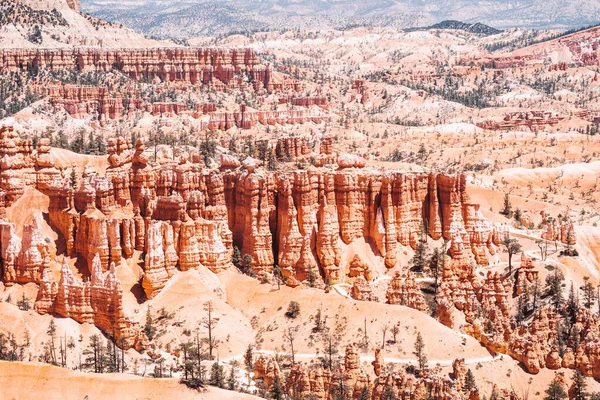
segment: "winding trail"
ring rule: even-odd
[[[503,358],[504,354],[496,354],[498,355],[485,357],[469,358],[465,359],[465,364],[472,364],[493,362]],[[325,356],[325,353],[296,353],[294,356],[295,360],[310,360]],[[390,358],[384,357],[385,363],[402,364],[417,364],[417,359]],[[455,357],[457,358],[438,360],[432,359],[427,361],[431,365],[451,366],[455,359],[461,357]],[[255,350],[254,353],[267,355],[288,354],[269,350]],[[219,360],[224,363],[230,362],[230,361],[243,359],[244,354],[237,355]],[[370,362],[374,361],[375,357],[371,355],[367,355],[361,354],[360,357],[361,362],[365,361]],[[343,357],[345,353],[337,353],[334,357]]]

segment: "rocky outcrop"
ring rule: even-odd
[[[64,259],[60,272],[60,278],[58,282],[54,281],[49,270],[45,270],[41,283],[34,309],[41,314],[55,313],[64,317],[71,318],[81,323],[92,323],[109,335],[113,337],[116,343],[124,349],[135,347],[139,351],[147,346],[147,339],[137,324],[130,321],[125,315],[122,304],[123,290],[119,281],[116,276],[114,262],[110,268],[108,273],[105,277],[100,264],[100,256],[95,256],[92,269],[91,280],[82,281],[71,270]]]
[[[144,100],[139,90],[132,85],[125,84],[117,87],[87,86],[68,84],[60,85],[41,85],[33,86],[34,91],[40,95],[48,98],[56,112],[64,110],[71,116],[78,119],[96,119],[102,127],[111,120],[132,120],[137,112],[146,112],[154,116],[173,118],[179,116],[189,117],[197,120],[200,129],[221,130],[227,130],[236,127],[242,129],[250,129],[258,125],[292,125],[312,122],[318,124],[329,121],[329,114],[322,110],[315,111],[291,107],[277,110],[249,110],[244,103],[240,105],[239,111],[217,110],[215,103],[209,103],[192,105],[176,102],[152,102],[148,100]],[[306,141],[298,143],[297,153],[305,154],[310,151]],[[208,85],[213,89],[225,89],[228,85]],[[297,151],[293,143],[289,143],[291,152]]]
[[[377,302],[378,300],[377,296],[373,292],[372,288],[366,280],[360,275],[354,282],[351,291],[352,298],[356,300],[363,301],[372,301]]]
[[[3,280],[6,285],[11,285],[15,283],[19,283],[23,284],[31,282],[39,283],[42,279],[45,271],[50,267],[50,251],[49,246],[42,236],[40,229],[40,217],[36,215],[32,221],[24,226],[22,239],[15,234],[15,224],[4,221],[0,221],[0,235],[2,246],[2,272]]]
[[[270,273],[276,261],[285,276],[303,282],[311,275],[319,282],[333,284],[347,279],[340,271],[341,241],[348,243],[360,238],[374,241],[389,267],[395,264],[395,253],[400,245],[416,246],[419,230],[425,217],[434,220],[439,232],[455,235],[453,258],[460,258],[456,265],[464,268],[463,258],[482,259],[493,245],[492,228],[467,212],[472,206],[466,199],[460,177],[432,178],[428,175],[394,173],[382,174],[371,170],[347,168],[336,171],[314,169],[289,173],[264,171],[252,160],[245,160],[241,168],[236,160],[223,156],[221,172],[204,170],[202,165],[185,160],[154,166],[149,163],[140,142],[132,155],[129,143],[115,143],[110,145],[109,166],[105,179],[92,173],[85,173],[77,190],[69,189],[66,181],[55,181],[48,191],[50,198],[50,218],[73,247],[71,255],[78,253],[90,262],[95,254],[100,254],[103,269],[121,256],[130,257],[134,250],[145,251],[149,272],[145,282],[149,292],[160,288],[177,267],[186,270],[202,263],[216,272],[228,266],[233,243],[239,248],[241,256],[249,255],[251,271],[257,274]],[[359,259],[350,262],[347,274],[351,277],[362,276],[370,281],[374,272]],[[168,242],[174,250],[172,265],[164,266],[158,244]],[[452,181],[453,197],[441,196]],[[464,219],[469,222],[469,231],[465,230]],[[85,235],[86,241],[76,240]]]
[[[516,331],[513,336],[508,347],[508,354],[522,363],[530,373],[537,374],[542,368],[559,369],[561,366],[561,358],[559,354],[559,347],[556,332],[557,317],[555,313],[547,309],[541,309],[536,311],[532,319],[528,325],[523,324]]]
[[[4,191],[7,205],[10,205],[22,195],[26,186],[35,186],[36,179],[35,164],[35,157],[33,153],[32,140],[20,138],[11,126],[0,126],[0,189]]]
[[[361,168],[365,167],[366,163],[365,159],[357,155],[351,154],[343,154],[338,157],[337,162],[338,166],[343,169],[344,168]]]
[[[464,360],[454,360],[453,365],[453,371],[449,377],[438,375],[429,369],[421,371],[418,375],[408,374],[402,369],[386,368],[381,350],[376,348],[374,365],[376,377],[372,381],[366,372],[360,367],[360,359],[357,344],[351,344],[346,347],[344,360],[332,372],[319,366],[311,366],[298,362],[293,365],[285,383],[286,392],[291,396],[298,398],[330,399],[334,398],[345,399],[362,399],[361,395],[366,391],[371,394],[369,399],[376,400],[388,399],[390,389],[397,399],[406,400],[415,399],[424,400],[430,398],[445,400],[479,400],[480,396],[477,390],[466,391],[464,387],[466,372]],[[264,372],[266,365],[271,365],[260,357],[260,366],[255,373],[260,378],[268,374]],[[500,395],[502,391],[496,387],[495,389]]]
[[[369,283],[373,278],[373,272],[369,266],[369,265],[364,262],[358,254],[355,254],[348,267],[348,276],[352,278],[359,277],[363,277]]]
[[[477,126],[483,129],[496,130],[504,130],[508,131],[513,130],[517,130],[520,128],[527,128],[532,131],[537,131],[556,126],[567,118],[566,116],[561,116],[555,112],[547,111],[529,111],[527,112],[515,112],[507,113],[502,120],[487,120],[477,123]]]
[[[389,284],[387,291],[387,302],[390,304],[396,304],[405,306],[416,309],[423,312],[428,312],[428,308],[425,301],[422,291],[409,271],[404,277],[398,271]]]
[[[384,359],[381,348],[376,348],[375,353],[374,361],[372,363],[374,370],[375,375],[378,376],[382,373],[382,369],[384,368],[385,364]]]
[[[517,270],[515,282],[515,295],[518,296],[524,293],[526,293],[529,285],[534,284],[538,281],[539,273],[533,258],[527,255],[526,252],[521,252],[521,263],[519,269]]]
[[[305,107],[319,106],[324,108],[328,106],[328,101],[326,97],[321,97],[314,96],[310,97],[295,97],[290,100],[293,105]]]
[[[278,159],[283,160],[292,160],[303,156],[311,153],[312,149],[309,144],[307,137],[286,137],[277,139],[277,144],[275,149],[275,153]]]
[[[574,227],[571,221],[565,218],[559,219],[553,218],[551,217],[543,211],[541,213],[543,226],[542,231],[541,238],[550,241],[555,241],[572,246],[576,244],[577,239]]]
[[[280,370],[279,365],[273,357],[262,355],[261,354],[254,364],[254,379],[260,379],[264,382],[264,387],[269,390],[273,384],[274,380],[279,378],[283,382],[283,375]]]
[[[216,85],[214,80],[226,85],[239,86],[241,81],[240,75],[246,76],[251,81],[264,87],[269,86],[270,73],[266,73],[254,51],[250,49],[234,49],[230,50],[205,48],[156,48],[120,49],[78,48],[80,49],[7,49],[0,52],[0,73],[7,73],[16,71],[67,70],[90,71],[106,71],[117,70],[135,80],[145,80],[159,79],[164,82],[183,82],[194,84]]]

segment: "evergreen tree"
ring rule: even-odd
[[[465,378],[464,389],[467,393],[477,389],[477,386],[474,375],[471,370],[472,369],[468,369]]]
[[[241,266],[241,256],[239,247],[234,245],[233,249],[232,260],[232,264],[238,268],[242,267]]]
[[[244,255],[242,258],[242,269],[241,267],[242,272],[247,274],[248,273],[250,272],[250,268],[253,261],[253,260],[252,256],[248,254],[244,254]]]
[[[387,386],[381,398],[383,400],[398,400],[398,398],[394,392],[393,388],[391,386]]]
[[[308,271],[308,281],[309,287],[313,288],[315,287],[316,279],[315,273],[314,273],[312,269]]]
[[[418,244],[415,250],[415,254],[409,262],[410,265],[413,270],[419,272],[423,271],[427,263],[427,249],[425,241],[421,240]]]
[[[156,331],[156,327],[154,327],[153,323],[153,319],[151,315],[151,311],[150,307],[148,307],[146,315],[146,319],[144,327],[144,332],[150,341],[151,340],[152,340],[154,336]]]
[[[561,310],[564,300],[562,289],[562,282],[564,279],[564,277],[560,271],[555,266],[553,274],[547,276],[546,281],[547,294],[551,297],[554,308],[557,312]]]
[[[31,309],[31,305],[30,300],[26,297],[24,292],[22,293],[22,297],[21,299],[17,301],[17,306],[20,310],[25,311],[27,311]]]
[[[267,168],[269,171],[273,171],[277,170],[277,163],[276,158],[272,151],[268,153],[267,162]]]
[[[522,322],[526,318],[529,311],[530,298],[529,297],[529,290],[526,282],[524,282],[524,288],[523,293],[519,296],[518,301],[518,309],[516,318],[518,322]]]
[[[248,371],[252,371],[254,369],[253,350],[253,346],[249,343],[248,346],[245,352],[244,357],[245,364]]]
[[[51,319],[50,323],[47,329],[47,334],[49,335],[50,339],[50,352],[51,362],[53,365],[57,365],[56,356],[55,344],[56,332],[57,329],[55,324],[54,319]]]
[[[504,239],[502,243],[505,247],[507,251],[508,255],[508,260],[509,274],[512,275],[512,259],[513,255],[514,255],[521,251],[522,247],[520,243],[515,239],[511,238],[507,235]]]
[[[576,369],[573,374],[573,384],[571,390],[572,390],[571,399],[574,400],[587,400],[588,396],[587,389],[587,385],[586,378],[579,369]]]
[[[209,380],[210,385],[215,386],[222,388],[223,388],[225,383],[223,367],[218,362],[214,362],[212,365],[211,369],[210,382]]]
[[[419,371],[422,371],[426,369],[428,365],[428,361],[425,352],[425,347],[421,333],[419,332],[416,340],[414,346],[415,351],[413,353],[417,358]]]
[[[273,397],[273,399],[278,400],[283,400],[285,397],[285,393],[278,375],[275,375],[271,389],[271,393]]]
[[[364,386],[361,391],[361,393],[359,399],[360,400],[370,400],[371,398],[371,392],[370,392],[368,387],[366,386]]]
[[[232,364],[229,377],[227,382],[228,386],[228,390],[235,391],[236,389],[237,383],[235,375],[236,373],[237,361],[233,360],[235,361]]]
[[[439,248],[434,248],[429,260],[428,267],[434,279],[434,287],[437,294],[438,282],[441,271],[440,270],[440,259],[445,256],[439,252]]]
[[[504,206],[501,212],[501,214],[502,214],[510,218],[512,215],[512,207],[508,193],[505,193],[504,200]]]
[[[552,381],[549,386],[545,391],[546,395],[543,400],[563,400],[568,398],[567,392],[564,389],[558,380],[556,376]]]
[[[585,276],[584,279],[585,283],[581,289],[583,292],[583,306],[589,310],[591,309],[595,302],[595,289],[590,280],[588,276]]]
[[[566,317],[570,319],[570,323],[574,323],[576,319],[578,308],[579,310],[579,299],[575,292],[573,282],[571,282],[566,308]]]

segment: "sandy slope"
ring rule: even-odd
[[[266,350],[287,350],[289,346],[282,338],[287,328],[297,328],[297,340],[294,345],[298,353],[323,353],[324,346],[320,334],[313,333],[314,317],[320,307],[325,323],[332,332],[341,336],[340,352],[344,351],[345,344],[363,340],[365,320],[370,343],[369,351],[365,353],[365,360],[372,355],[375,347],[380,345],[382,340],[382,327],[387,324],[389,328],[397,323],[400,328],[396,343],[386,346],[386,357],[402,359],[411,359],[417,332],[423,332],[427,350],[431,359],[444,360],[463,357],[468,358],[489,357],[489,352],[474,339],[446,327],[424,313],[402,306],[357,301],[346,299],[334,291],[328,294],[319,289],[293,289],[283,286],[279,289],[267,284],[261,285],[246,276],[226,272],[218,275],[227,287],[227,301],[233,306],[244,313],[258,330],[257,339],[260,343],[260,348]],[[295,319],[289,319],[284,316],[291,299],[300,303],[300,315]],[[388,329],[386,340],[391,340],[391,333]]]
[[[127,374],[87,374],[37,363],[16,363],[0,362],[0,400],[40,399],[49,400],[97,400],[110,398],[128,400],[148,400],[157,399],[166,400],[175,399],[179,400],[204,399],[252,399],[257,397],[210,387],[206,392],[201,393],[187,388],[175,379],[149,379]]]

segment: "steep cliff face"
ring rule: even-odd
[[[150,163],[142,141],[133,144],[124,138],[108,140],[108,166],[103,175],[87,168],[75,185],[56,168],[45,141],[40,142],[36,153],[9,131],[3,131],[6,147],[0,174],[31,167],[32,176],[22,175],[5,188],[14,196],[1,195],[0,211],[15,200],[25,186],[31,185],[49,197],[48,222],[65,242],[65,255],[85,261],[88,271],[81,271],[95,277],[89,289],[63,269],[61,282],[53,282],[47,270],[51,261],[47,245],[40,235],[37,220],[25,227],[22,240],[15,233],[14,225],[7,221],[0,222],[3,277],[6,284],[35,282],[43,286],[37,309],[55,312],[83,321],[92,320],[104,330],[112,318],[95,305],[94,294],[94,285],[113,263],[140,256],[144,273],[140,283],[148,299],[156,296],[176,272],[205,266],[216,273],[231,267],[234,246],[238,247],[242,264],[259,277],[269,278],[276,264],[293,287],[302,282],[320,287],[348,280],[354,284],[353,295],[360,300],[379,301],[369,286],[377,271],[359,256],[342,264],[343,247],[360,239],[373,244],[389,268],[397,265],[396,253],[401,246],[416,246],[423,221],[429,221],[431,237],[452,237],[451,256],[440,290],[440,298],[450,306],[468,304],[468,296],[481,296],[473,271],[475,259],[484,262],[497,236],[465,194],[464,177],[377,171],[364,168],[364,160],[344,157],[338,170],[314,168],[289,172],[271,172],[258,167],[258,161],[250,158],[241,163],[231,157],[224,157],[220,170],[207,170],[198,154],[183,155],[179,159]],[[387,293],[389,302],[427,310],[422,296],[413,278],[396,276]],[[114,293],[121,291],[109,272],[108,280]],[[468,283],[463,299],[458,289]],[[65,285],[74,287],[65,292]]]
[[[279,265],[285,277],[292,277],[300,282],[315,279],[319,284],[335,283],[362,275],[367,282],[374,278],[371,268],[360,260],[353,260],[342,273],[341,252],[342,246],[362,238],[375,244],[389,268],[396,264],[395,253],[400,246],[416,246],[423,221],[429,221],[431,236],[453,238],[451,252],[459,269],[472,268],[475,260],[485,264],[488,253],[494,250],[494,231],[470,202],[465,192],[464,177],[392,172],[382,173],[359,167],[346,165],[338,170],[316,169],[287,172],[269,172],[257,167],[254,160],[246,160],[241,167],[219,171],[206,170],[198,156],[155,165],[149,163],[143,143],[139,140],[134,147],[125,139],[109,140],[109,166],[104,176],[86,169],[76,189],[56,171],[43,142],[33,160],[38,170],[32,182],[23,178],[18,186],[35,185],[50,198],[49,219],[65,239],[67,256],[80,256],[86,260],[91,274],[93,260],[98,254],[102,270],[107,271],[110,263],[133,256],[135,250],[144,252],[145,275],[143,285],[149,297],[155,296],[177,269],[186,270],[201,264],[217,272],[231,265],[231,255],[235,244],[253,272],[259,275],[271,272],[275,264]],[[421,309],[423,304],[408,279],[408,294],[399,295],[403,284],[390,291],[390,299]],[[5,252],[10,242],[10,233],[6,233],[3,248]],[[38,263],[15,258],[15,265]],[[21,166],[13,163],[6,171]]]

